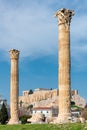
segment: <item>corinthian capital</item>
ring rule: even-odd
[[[13,49],[9,51],[10,57],[12,59],[18,59],[19,57],[19,53],[21,52],[17,51],[19,50]]]
[[[57,16],[58,18],[59,25],[62,24],[64,24],[70,26],[70,24],[72,17],[74,14],[74,10],[69,10],[64,8],[59,10],[55,13],[56,18]]]

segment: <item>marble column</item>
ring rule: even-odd
[[[59,66],[57,67],[59,67],[58,72],[58,79],[59,95],[59,110],[58,119],[58,123],[65,123],[69,122],[69,119],[71,115],[71,91],[70,74],[70,25],[71,19],[74,14],[74,11],[73,10],[69,10],[64,8],[56,12],[55,16],[58,18],[59,33],[57,34],[59,34],[58,43],[59,43],[58,46],[58,62]]]
[[[19,81],[18,66],[19,52],[19,51],[14,49],[9,51],[11,60],[11,70],[10,85],[10,115],[11,117],[8,123],[9,124],[18,124],[19,123],[18,110],[18,100],[19,86]]]

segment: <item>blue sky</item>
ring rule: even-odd
[[[27,90],[36,88],[40,87],[49,88],[57,88],[58,81],[56,80],[58,79],[57,74],[58,62],[57,58],[58,48],[58,24],[57,20],[54,16],[55,12],[60,9],[63,8],[73,9],[75,12],[75,14],[72,19],[71,26],[71,85],[72,89],[77,89],[79,90],[79,94],[87,99],[87,78],[86,80],[87,74],[87,20],[87,1],[85,0],[81,2],[79,2],[79,0],[70,1],[70,0],[36,0],[0,0],[0,93],[2,97],[7,99],[9,103],[10,83],[10,57],[8,51],[13,48],[16,49],[20,50],[19,69],[19,92],[21,96],[23,90]]]

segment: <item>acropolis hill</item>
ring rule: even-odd
[[[52,90],[39,88],[38,89],[34,89],[36,90],[32,93],[34,94],[29,94],[29,93],[28,89],[27,91],[23,91],[23,95],[19,97],[19,103],[22,102],[22,106],[26,107],[30,105],[31,104],[33,104],[35,108],[35,106],[37,106],[41,107],[42,106],[47,106],[45,107],[49,106],[47,107],[54,106],[58,106],[58,100],[59,90],[55,89]],[[85,99],[81,97],[78,93],[78,90],[72,90],[71,93],[71,101],[75,102],[75,105],[79,106],[83,108],[85,107],[86,103]]]

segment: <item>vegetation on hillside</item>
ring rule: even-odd
[[[83,109],[80,107],[75,105],[71,105],[71,109],[74,109],[78,111],[81,111]]]
[[[29,94],[33,94],[33,90],[31,89],[30,88]]]
[[[79,111],[83,110],[82,109],[82,108],[74,104],[76,103],[73,101],[71,101],[71,109],[74,110],[72,109]]]
[[[19,119],[21,122],[21,124],[26,124],[27,122],[28,124],[27,119],[31,118],[31,116],[23,115],[24,116],[20,116]]]

